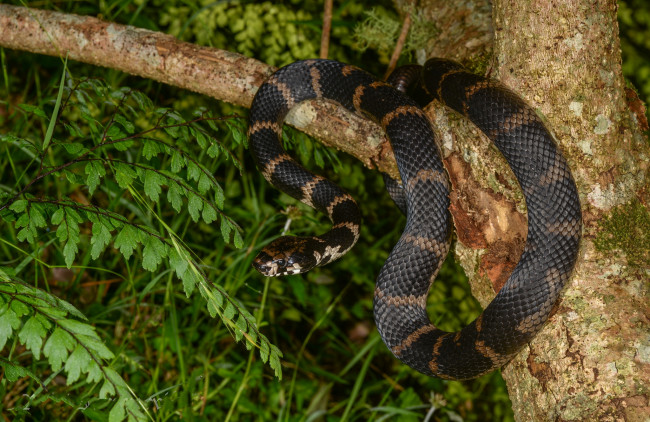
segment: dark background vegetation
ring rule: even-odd
[[[372,295],[376,275],[401,232],[404,220],[385,192],[379,173],[365,169],[357,160],[328,149],[290,129],[292,152],[307,166],[339,183],[360,201],[365,219],[360,241],[352,252],[337,262],[305,275],[266,280],[249,266],[257,251],[281,232],[290,217],[292,234],[322,233],[329,227],[323,216],[270,187],[255,168],[245,148],[234,141],[232,133],[224,130],[218,136],[242,164],[241,171],[224,158],[211,159],[196,145],[188,147],[213,173],[225,192],[224,212],[243,229],[243,249],[225,243],[217,225],[193,222],[185,208],[179,214],[164,200],[145,209],[113,184],[104,183],[92,197],[84,185],[45,180],[31,188],[31,195],[83,199],[159,229],[157,220],[145,217],[151,213],[159,215],[200,259],[208,276],[258,318],[260,330],[283,352],[283,379],[276,379],[272,370],[234,338],[219,318],[211,318],[199,294],[187,298],[180,282],[163,265],[154,272],[143,271],[140,249],[127,261],[110,246],[94,261],[90,256],[88,223],[82,231],[82,245],[71,270],[66,268],[62,249],[52,232],[40,230],[39,259],[25,263],[34,246],[19,241],[13,223],[1,222],[0,267],[16,270],[14,275],[73,304],[88,317],[117,358],[111,364],[147,404],[155,420],[321,420],[423,420],[426,414],[439,421],[513,420],[506,388],[498,372],[467,382],[444,381],[421,375],[396,361],[377,336],[372,317]],[[241,53],[276,66],[319,55],[322,3],[284,0],[264,2],[228,1],[109,0],[98,2],[25,2],[27,6],[80,14],[172,34],[182,40]],[[0,96],[0,132],[34,140],[43,139],[48,122],[16,106],[27,102],[51,113],[64,65],[60,59],[2,49]],[[5,420],[107,420],[101,411],[111,406],[106,400],[97,400],[98,387],[81,382],[69,386],[55,378],[48,385],[52,396],[39,402],[36,382],[27,377],[12,383],[3,377],[0,386],[0,408]],[[335,2],[330,57],[357,65],[377,75],[384,75],[389,50],[372,47],[362,52],[353,31],[373,6],[379,16],[397,17],[389,1],[350,0]],[[194,110],[206,108],[216,115],[247,115],[247,111],[192,93],[111,70],[72,62],[67,65],[71,78],[95,77],[114,88],[129,87],[147,94],[156,106],[173,108],[189,120]],[[650,14],[643,0],[619,1],[624,73],[645,102],[650,98]],[[458,329],[480,314],[480,306],[473,300],[461,269],[448,258],[429,298],[429,310],[435,324],[448,331]],[[14,193],[16,181],[29,176],[30,157],[18,155],[7,143],[0,143],[0,190]],[[47,380],[52,371],[46,361],[36,359],[16,342],[1,352]],[[110,106],[97,102],[98,119],[108,119]],[[161,156],[156,165],[168,169],[170,160]],[[146,115],[134,124],[146,128]],[[68,403],[56,401],[57,395],[68,398]],[[133,157],[142,155],[135,144]]]

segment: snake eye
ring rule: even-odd
[[[278,259],[274,261],[277,266],[282,268],[286,267],[287,263],[285,260],[286,259]]]

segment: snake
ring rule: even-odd
[[[424,66],[412,67],[392,78],[392,84],[379,80],[360,68],[332,60],[316,59],[295,62],[280,69],[261,85],[250,108],[248,134],[249,148],[256,166],[271,185],[328,216],[332,223],[331,230],[319,236],[281,236],[264,247],[254,259],[253,266],[266,277],[301,273],[335,260],[350,250],[360,236],[361,210],[351,195],[327,179],[311,173],[289,156],[282,145],[282,125],[289,110],[307,99],[321,99],[333,102],[379,124],[389,138],[402,182],[392,195],[406,214],[405,228],[378,275],[374,292],[374,319],[383,342],[397,359],[423,374],[449,380],[472,379],[504,366],[533,338],[546,322],[572,273],[577,260],[582,230],[580,202],[576,185],[567,162],[540,117],[521,97],[498,81],[474,74],[457,62],[445,59],[429,59]],[[449,210],[449,183],[432,126],[422,107],[422,98],[436,100],[466,117],[492,141],[508,162],[522,190],[527,211],[528,227],[525,248],[510,277],[491,302],[475,320],[456,333],[440,330],[431,323],[426,310],[427,294],[450,247],[452,225]],[[418,100],[402,91],[415,86],[423,93]]]

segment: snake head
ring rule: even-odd
[[[253,267],[262,274],[269,277],[297,274],[307,272],[317,265],[316,255],[312,249],[308,247],[312,240],[310,237],[303,237],[283,236],[273,241],[269,245],[262,249],[253,262]]]

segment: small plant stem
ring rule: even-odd
[[[323,315],[313,326],[307,335],[298,353],[288,395],[284,409],[285,412],[284,417],[285,421],[289,422],[291,403],[300,362],[307,344],[308,344],[312,336],[329,316],[335,308],[337,304],[344,295],[351,284],[347,284],[341,291],[328,307]]]
[[[323,24],[321,40],[320,58],[325,59],[329,58],[328,57],[329,44],[332,16],[333,0],[325,0],[323,18]]]
[[[255,353],[255,348],[251,348],[245,372],[243,376],[242,381],[232,402],[224,422],[228,422],[232,416],[235,408],[240,397],[247,385],[249,379],[249,375]],[[257,322],[257,326],[260,327],[264,313],[264,308],[268,292],[268,290],[271,278],[266,276],[262,298],[260,305],[255,317]]]
[[[384,79],[387,79],[392,72],[395,68],[400,55],[406,41],[407,36],[410,28],[411,20],[410,13],[406,13],[402,26],[401,31],[392,54],[389,65],[385,74]]]
[[[343,414],[341,418],[341,422],[348,420],[351,411],[353,406],[357,401],[357,397],[362,386],[367,372],[376,350],[376,347],[371,347],[368,351],[368,353],[364,361],[358,376],[353,387],[352,393],[349,398],[345,409]]]

